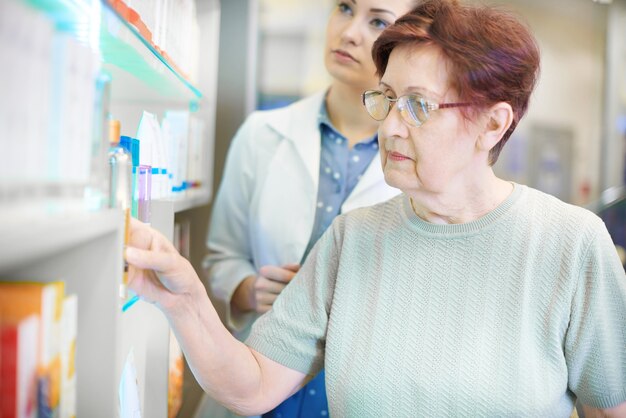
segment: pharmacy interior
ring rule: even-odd
[[[328,81],[321,59],[326,18],[335,2],[327,0],[51,0],[0,0],[0,130],[6,158],[0,168],[0,416],[24,417],[155,417],[194,416],[201,394],[161,311],[137,298],[127,287],[123,254],[130,217],[150,224],[170,239],[199,272],[206,250],[205,241],[212,199],[219,184],[228,147],[239,126],[253,110],[279,107],[324,88]],[[500,176],[542,190],[570,203],[591,209],[603,218],[626,264],[626,207],[624,189],[626,177],[626,1],[558,0],[489,0],[519,13],[536,33],[542,55],[541,75],[528,112],[495,167]]]

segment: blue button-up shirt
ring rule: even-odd
[[[328,116],[325,100],[320,110],[319,119],[319,127],[321,134],[321,150],[319,183],[315,221],[311,237],[304,258],[313,246],[330,225],[336,216],[340,214],[341,207],[355,187],[372,160],[378,152],[378,139],[376,134],[355,144],[353,148],[349,148],[348,141],[333,125]]]

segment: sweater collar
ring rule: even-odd
[[[495,224],[507,214],[514,207],[526,190],[525,186],[512,182],[513,186],[513,190],[509,196],[498,206],[493,210],[485,215],[471,222],[459,224],[436,224],[430,223],[418,217],[413,211],[409,197],[403,194],[399,197],[402,199],[403,212],[406,220],[412,228],[430,235],[435,235],[443,237],[458,237],[473,234],[481,231]]]

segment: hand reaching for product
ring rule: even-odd
[[[131,219],[129,244],[125,252],[125,258],[129,265],[129,288],[136,292],[139,297],[148,302],[157,304],[161,308],[167,310],[174,309],[187,296],[191,297],[199,289],[198,285],[202,285],[195,271],[187,259],[181,256],[169,240],[164,237],[161,233],[135,219]]]

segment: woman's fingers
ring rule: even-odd
[[[278,295],[274,294],[264,293],[260,294],[257,294],[257,306],[272,306],[275,301]]]
[[[150,249],[152,245],[153,238],[153,234],[151,230],[144,224],[136,219],[131,218],[129,228],[130,226],[130,235],[128,244],[134,247],[145,249]]]
[[[255,293],[270,293],[276,295],[278,294],[285,288],[286,284],[282,282],[266,278],[260,275],[254,283]]]
[[[171,242],[158,231],[146,224],[131,217],[130,228],[129,246],[146,250],[153,250],[163,252],[172,253],[176,251]]]
[[[161,282],[151,270],[145,270],[134,267],[131,264],[129,271],[129,288],[131,289],[144,300],[152,303],[158,300],[158,295],[166,290]]]
[[[132,247],[127,247],[125,252],[126,260],[129,263],[140,269],[148,269],[160,272],[164,272],[170,269],[172,264],[172,258],[171,254]]]
[[[287,270],[289,270],[296,273],[298,272],[301,266],[300,264],[294,263],[290,263],[292,264],[287,264],[283,265],[283,268]]]
[[[259,269],[260,275],[266,278],[284,283],[288,283],[295,275],[295,271],[281,267],[275,266],[264,266]]]

